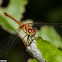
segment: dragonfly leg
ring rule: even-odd
[[[26,35],[22,38],[23,44],[24,42],[25,47],[30,46],[29,41],[29,34],[27,40],[29,42],[26,43],[23,39],[28,35]]]
[[[26,35],[21,39],[23,40],[27,35]]]
[[[27,45],[24,40],[22,40],[25,46],[26,48],[27,46]]]
[[[28,44],[30,46],[29,40],[30,42],[29,38],[29,34],[27,38]]]
[[[24,38],[28,35],[26,35],[22,38],[23,44],[24,42],[25,47],[27,47],[27,45],[24,40]]]
[[[32,36],[31,39],[30,45],[33,41],[34,40],[36,40],[36,37],[34,37],[34,39],[32,39]]]

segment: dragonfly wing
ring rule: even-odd
[[[13,40],[14,35],[11,35],[3,41],[0,42],[0,59],[3,59],[1,58],[6,59],[7,56],[9,51],[10,51],[11,48],[15,40],[14,38]]]
[[[62,23],[48,23],[40,22],[36,22],[34,23],[27,23],[29,24],[38,25],[42,26],[43,25],[50,25],[57,26],[58,25],[62,27]]]
[[[17,38],[17,35],[13,35],[11,40],[9,44],[9,48],[8,51],[10,51],[14,43]]]

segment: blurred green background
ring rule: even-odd
[[[22,21],[27,19],[31,19],[35,22],[45,22],[52,23],[50,22],[57,23],[61,23],[62,21],[62,0],[28,0],[28,4],[25,6],[25,10],[26,10],[23,14],[23,16]],[[27,53],[25,48],[20,38],[17,36],[18,39],[14,40],[16,41],[16,43],[13,44],[15,45],[11,48],[9,53],[8,54],[8,62],[27,62],[28,57],[29,58],[33,58],[32,57],[29,53]],[[2,41],[8,37],[10,34],[11,36],[11,34],[4,30],[3,30],[1,26],[0,27],[0,41]],[[2,7],[3,8],[7,8],[10,3],[10,0],[3,0],[0,6],[0,9]],[[62,38],[62,32],[61,27],[56,27],[58,32]],[[17,42],[18,41],[16,40],[20,41],[21,42]]]

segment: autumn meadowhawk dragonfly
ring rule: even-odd
[[[33,40],[32,37],[36,38],[34,37],[36,33],[36,29],[33,28],[29,25],[33,23],[26,23],[25,25],[24,23],[17,21],[16,19],[12,17],[12,16],[6,13],[4,13],[4,15],[9,17],[12,19],[19,25],[19,29],[22,29],[27,34],[23,37],[22,41],[23,41],[24,44],[26,48],[27,46],[30,46],[30,45],[32,41],[31,42],[29,42],[29,37],[31,37],[31,39]],[[14,43],[14,41],[16,39],[16,37],[12,36],[10,41],[9,41],[6,40],[6,42],[5,41],[3,41],[0,43],[0,57],[2,57],[4,55],[6,56],[8,54],[9,49],[11,48],[10,45]],[[49,27],[50,25],[57,26],[57,27],[62,27],[62,23],[42,23],[42,22],[39,22],[39,23],[38,22],[37,23],[34,23],[34,25],[40,26],[39,25],[42,26],[42,25],[48,25]],[[26,36],[29,36],[27,37],[27,43],[26,42],[24,42],[24,40],[23,40]],[[10,38],[10,36],[8,38]],[[13,43],[11,43],[13,41]],[[13,37],[15,37],[13,38]],[[7,47],[5,48],[5,47]],[[15,39],[14,39],[15,38]],[[9,47],[10,47],[10,48]]]

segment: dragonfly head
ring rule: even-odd
[[[36,30],[34,29],[29,29],[28,32],[31,37],[32,37],[36,34]]]

